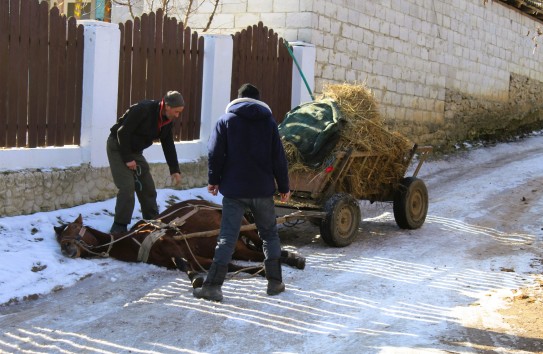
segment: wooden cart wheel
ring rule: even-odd
[[[403,229],[418,229],[424,224],[428,209],[428,191],[423,181],[415,177],[407,177],[402,180],[399,188],[395,193],[393,204],[393,208],[395,220],[398,226]]]
[[[340,247],[348,246],[353,242],[357,235],[357,231],[360,223],[361,215],[360,209],[357,200],[349,194],[341,193],[333,195],[325,204],[324,209],[326,215],[321,222],[320,226],[321,236],[326,243],[331,246]]]

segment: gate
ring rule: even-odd
[[[231,99],[236,99],[238,88],[244,83],[251,83],[258,87],[261,93],[261,99],[271,107],[274,116],[278,123],[282,121],[285,115],[291,108],[292,82],[292,60],[283,40],[271,29],[264,27],[261,21],[256,25],[250,26],[233,36],[233,58],[231,92]]]
[[[165,16],[163,10],[159,9],[156,13],[143,14],[140,18],[120,24],[121,39],[119,69],[118,116],[122,115],[129,106],[144,99],[160,99],[168,90],[175,90],[181,92],[185,101],[185,107],[181,119],[174,121],[174,137],[176,141],[198,140],[200,133],[201,98],[203,74],[204,40],[196,32],[192,33],[189,27],[184,28],[183,23],[177,23],[176,19]]]

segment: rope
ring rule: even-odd
[[[313,100],[314,102],[315,98],[312,92],[304,74],[296,58],[295,57],[290,44],[289,42],[285,40],[284,44],[293,60],[302,78],[312,100]]]

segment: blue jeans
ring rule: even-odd
[[[215,250],[214,262],[220,265],[227,265],[231,260],[239,235],[242,219],[246,209],[251,210],[254,216],[259,236],[263,242],[263,249],[266,260],[279,259],[281,254],[281,247],[277,227],[274,202],[272,197],[266,198],[237,199],[224,197],[223,201],[222,218],[220,232]]]

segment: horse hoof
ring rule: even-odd
[[[306,263],[306,259],[303,257],[299,257],[297,260],[296,264],[296,268],[302,270],[305,268]]]
[[[192,279],[192,285],[194,289],[199,288],[201,288],[205,279],[203,276],[199,275],[196,276],[196,277]]]

